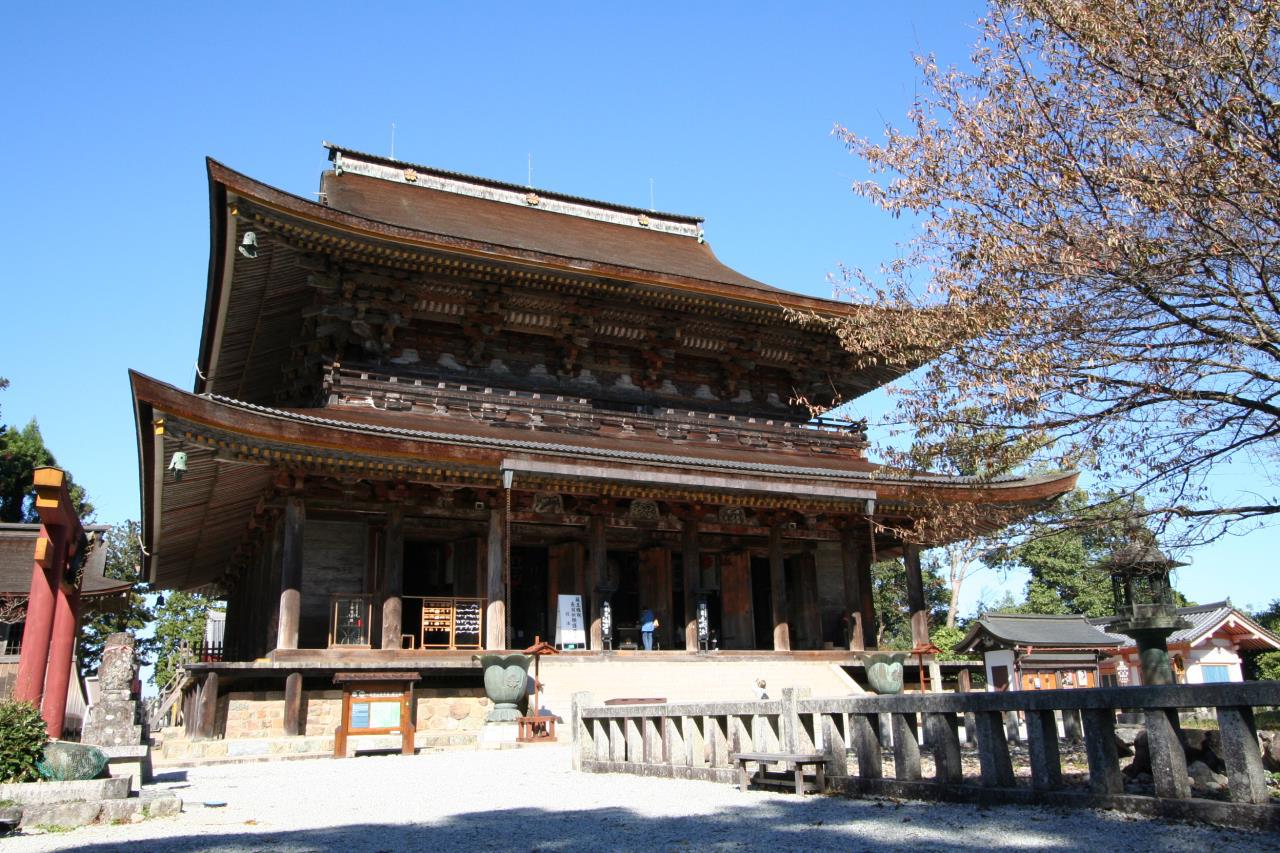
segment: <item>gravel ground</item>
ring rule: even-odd
[[[518,750],[429,752],[412,757],[386,756],[233,765],[166,772],[157,780],[156,789],[170,789],[186,801],[183,815],[131,825],[87,827],[66,832],[10,837],[0,841],[3,853],[76,849],[80,851],[298,851],[341,850],[351,853],[410,850],[684,850],[762,849],[775,850],[925,850],[1066,849],[1184,851],[1280,850],[1277,836],[1121,817],[1115,814],[1022,807],[979,808],[971,806],[871,801],[753,791],[745,794],[726,784],[572,773],[566,746],[543,746]],[[225,807],[204,806],[204,802],[225,801]]]

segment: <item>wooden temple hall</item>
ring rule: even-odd
[[[433,169],[328,145],[329,168],[313,201],[208,162],[212,248],[194,391],[132,374],[139,439],[147,579],[159,587],[216,591],[227,598],[225,649],[203,669],[238,678],[319,674],[358,666],[470,667],[470,648],[519,649],[556,636],[559,595],[580,595],[587,655],[639,647],[638,623],[646,607],[657,616],[656,649],[671,650],[839,650],[850,660],[876,637],[870,580],[871,557],[906,553],[921,642],[927,641],[917,553],[890,534],[940,500],[1032,509],[1072,488],[1073,475],[983,481],[881,470],[865,457],[864,424],[814,419],[800,398],[821,404],[853,399],[895,378],[901,370],[855,366],[829,330],[789,319],[788,309],[838,315],[851,306],[776,290],[722,264],[704,239],[700,219],[601,202]]]

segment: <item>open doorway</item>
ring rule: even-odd
[[[508,641],[511,648],[524,648],[533,644],[536,635],[548,640],[554,636],[555,613],[548,613],[548,550],[545,546],[512,547],[510,558],[511,589],[509,595],[510,616],[512,636]]]
[[[774,632],[771,583],[770,578],[770,564],[767,558],[753,556],[750,562],[755,643],[754,648],[768,650],[773,648]]]

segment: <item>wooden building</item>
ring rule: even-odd
[[[721,650],[859,650],[875,638],[869,569],[873,555],[906,554],[918,635],[928,637],[917,552],[891,535],[941,501],[1030,511],[1074,487],[1074,474],[978,481],[881,469],[866,458],[863,424],[813,419],[801,399],[820,405],[859,397],[903,371],[854,363],[828,329],[796,322],[790,311],[832,315],[861,308],[781,291],[731,270],[714,256],[695,217],[654,212],[476,178],[328,146],[332,169],[323,174],[318,201],[291,195],[209,161],[211,246],[207,297],[193,392],[132,374],[139,441],[147,579],[162,587],[216,590],[227,595],[226,661],[194,671],[234,678],[320,678],[344,666],[418,667],[425,678],[470,668],[468,648],[521,648],[554,635],[558,595],[580,595],[589,627],[587,655],[601,650],[607,601],[615,646],[629,642],[643,607],[655,610],[661,653],[698,648],[697,602],[706,601],[708,628]]]
[[[1242,654],[1254,652],[1268,652],[1280,650],[1280,638],[1234,606],[1229,599],[1207,604],[1178,608],[1176,613],[1187,625],[1170,634],[1167,644],[1175,677],[1179,683],[1196,684],[1244,681]],[[1101,664],[1101,679],[1110,686],[1141,683],[1141,668],[1136,647],[1131,638],[1112,634],[1123,642],[1115,653]],[[1105,629],[1114,618],[1090,620]]]
[[[1108,634],[1079,615],[1062,615],[985,613],[971,623],[965,637],[956,647],[957,652],[983,654],[987,689],[993,691],[1085,688],[1099,686],[1100,662],[1123,644],[1124,640]]]

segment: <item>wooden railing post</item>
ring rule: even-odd
[[[901,781],[916,781],[921,779],[921,770],[917,716],[915,712],[903,713],[891,713],[893,732],[893,750],[895,765],[895,778]]]
[[[883,746],[879,715],[875,713],[851,713],[849,717],[852,741],[858,764],[858,775],[865,779],[883,779]]]
[[[1115,710],[1109,709],[1089,709],[1083,712],[1083,722],[1086,754],[1089,768],[1089,787],[1091,792],[1097,794],[1120,794],[1124,792],[1124,782],[1119,766],[1119,760],[1115,734]]]
[[[1061,768],[1057,725],[1054,712],[1050,710],[1030,710],[1025,712],[1032,778],[1032,787],[1036,790],[1050,790],[1061,787]]]
[[[1166,708],[1148,708],[1144,716],[1151,762],[1151,771],[1157,796],[1162,798],[1181,799],[1191,796],[1185,756],[1179,735],[1179,728],[1176,709]]]
[[[998,711],[980,711],[975,713],[975,731],[977,738],[982,786],[988,787],[999,787],[1007,788],[1015,786],[1015,780],[1002,713]]]
[[[828,772],[833,776],[848,777],[848,767],[847,748],[844,736],[841,730],[840,721],[841,714],[828,714],[821,714],[823,726],[823,742],[825,753],[829,756],[828,765]]]
[[[1229,798],[1234,802],[1253,803],[1266,803],[1270,801],[1252,707],[1247,706],[1217,707],[1217,712],[1223,757],[1226,765]]]
[[[570,729],[572,736],[572,766],[575,771],[581,771],[584,760],[597,760],[594,740],[589,730],[589,726],[583,716],[583,709],[591,703],[592,694],[588,692],[577,692],[572,695]]]
[[[958,719],[955,713],[927,713],[924,718],[929,741],[935,758],[935,780],[942,784],[960,784],[963,780],[963,770],[961,756]]]

